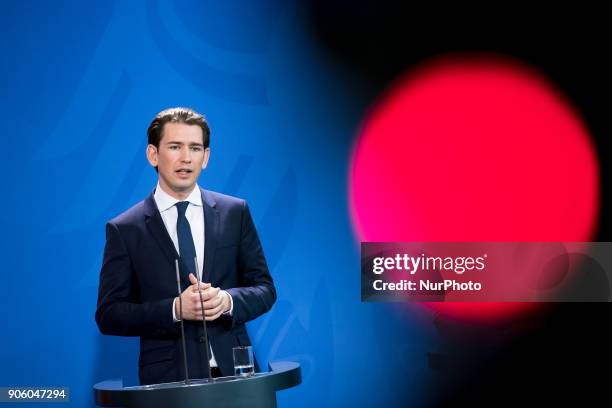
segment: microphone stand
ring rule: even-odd
[[[203,316],[202,324],[203,324],[204,335],[205,341],[206,355],[208,371],[208,381],[213,382],[212,374],[210,364],[210,348],[208,340],[206,323],[203,297],[200,285],[201,279],[197,257],[195,257],[194,260],[195,265],[196,277],[198,281],[198,290]]]
[[[185,379],[184,381],[186,385],[191,384],[189,379],[187,362],[186,347],[185,337],[184,330],[184,324],[182,303],[181,292],[180,280],[179,265],[178,259],[175,259],[175,264],[177,283],[178,294],[179,304],[179,311],[181,331],[182,344],[184,365],[185,371]]]

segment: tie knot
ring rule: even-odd
[[[176,205],[178,211],[179,217],[184,217],[185,215],[186,210],[189,204],[189,202],[187,201],[180,201],[182,202],[177,202]]]

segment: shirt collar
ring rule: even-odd
[[[160,212],[163,212],[174,206],[177,202],[181,201],[173,197],[167,193],[163,190],[158,182],[155,190],[154,197],[157,206]],[[197,184],[187,198],[183,201],[187,201],[191,204],[202,207],[202,199],[200,189]]]

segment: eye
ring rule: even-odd
[[[197,152],[203,151],[202,150],[202,148],[198,146],[193,146],[192,149],[192,151]]]
[[[177,145],[170,145],[169,148],[171,150],[178,150],[180,147]]]

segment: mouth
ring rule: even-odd
[[[182,168],[175,171],[179,176],[180,177],[188,177],[191,175],[192,171],[191,169]]]

